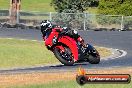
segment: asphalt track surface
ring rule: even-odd
[[[70,71],[75,70],[80,66],[81,66],[86,69],[96,68],[99,69],[107,68],[122,67],[131,67],[132,65],[132,31],[99,31],[79,31],[79,34],[84,38],[85,42],[87,42],[93,45],[96,45],[111,48],[119,49],[123,50],[127,52],[127,54],[126,56],[114,59],[102,60],[101,61],[99,64],[94,64],[84,63],[76,64],[73,66],[65,66],[61,64],[53,64],[46,66],[35,67],[27,68],[20,68],[8,70],[0,70],[0,73],[17,72],[15,73],[24,72],[33,72],[40,71],[44,72],[49,71],[65,71],[69,70]],[[0,29],[0,38],[11,38],[24,39],[37,40],[42,41],[41,33],[40,30],[35,30],[29,29],[25,30],[17,29]]]

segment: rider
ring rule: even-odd
[[[41,31],[43,35],[43,37],[44,39],[48,37],[52,31],[53,27],[58,33],[59,31],[59,36],[64,35],[70,36],[71,37],[77,41],[78,43],[79,41],[81,45],[85,47],[86,46],[83,39],[82,40],[82,36],[81,38],[80,36],[77,32],[77,31],[69,29],[71,28],[64,27],[62,28],[58,26],[53,25],[49,20],[45,20],[41,22]]]

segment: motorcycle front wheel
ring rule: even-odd
[[[57,47],[55,47],[53,51],[55,56],[61,63],[65,65],[70,66],[74,64],[74,60],[70,49],[68,47],[64,46],[63,46],[65,50],[64,52],[60,51],[62,50]]]

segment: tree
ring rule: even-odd
[[[58,13],[59,12],[71,13],[84,12],[86,10],[88,10],[86,9],[90,6],[91,2],[92,1],[96,1],[94,0],[52,0],[51,4],[55,9]]]
[[[86,19],[85,16],[85,14],[83,14],[84,11],[88,9],[88,7],[91,7],[98,6],[98,1],[96,0],[52,0],[51,4],[55,9],[58,13],[54,15],[52,13],[52,21],[58,24],[58,25],[70,27],[72,29],[83,29],[84,23],[83,25],[84,21],[85,21],[85,25],[87,25],[87,23],[89,23],[84,20]]]
[[[102,14],[109,15],[107,14],[112,15],[120,15],[131,16],[132,14],[132,1],[130,0],[101,0],[99,1],[98,12],[100,14]]]

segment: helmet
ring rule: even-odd
[[[52,28],[52,24],[49,20],[45,20],[41,22],[41,32],[44,33],[47,31],[47,30]]]
[[[41,22],[41,27],[51,28],[52,26],[51,22],[49,20],[45,20]]]

